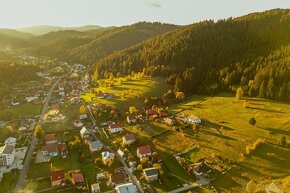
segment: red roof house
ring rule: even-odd
[[[152,152],[150,147],[149,145],[145,145],[145,146],[138,147],[137,150],[137,155],[140,159],[146,157],[151,156]]]
[[[57,171],[52,171],[51,174],[51,186],[62,186],[66,184],[65,177],[65,171],[63,170],[55,170]]]

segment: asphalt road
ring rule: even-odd
[[[26,190],[22,190],[29,167],[31,160],[33,152],[34,152],[35,146],[37,143],[38,139],[32,134],[32,139],[28,147],[27,153],[25,158],[22,170],[20,171],[20,175],[17,183],[15,189],[15,193],[24,193],[25,191]],[[61,77],[53,84],[48,93],[45,99],[45,103],[44,104],[40,115],[38,120],[36,120],[32,123],[31,124],[29,130],[34,130],[35,127],[37,122],[42,120],[44,115],[48,108],[49,102],[53,91],[58,82],[65,76]]]
[[[122,164],[126,171],[129,175],[134,185],[136,185],[137,188],[139,193],[144,193],[143,189],[139,183],[139,182],[136,177],[136,176],[132,174],[124,159],[119,156],[118,155],[111,147],[107,146],[104,145],[104,149],[111,152],[115,154],[117,158]],[[97,124],[95,118],[94,118],[89,105],[86,106],[88,111],[89,111],[89,116],[95,127]],[[94,138],[95,140],[99,140],[98,139],[95,134],[96,133],[91,132],[91,130],[89,130],[91,134]]]

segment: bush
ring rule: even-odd
[[[265,143],[265,140],[263,139],[259,139],[257,140],[252,144],[254,145],[250,145],[246,147],[246,154],[248,155],[252,154],[254,150],[255,150],[260,146]]]

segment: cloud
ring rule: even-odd
[[[163,6],[158,2],[150,0],[146,0],[142,2],[144,3],[144,4],[150,7],[156,8],[160,8]]]

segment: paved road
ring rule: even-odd
[[[196,184],[191,184],[193,185],[188,185],[174,190],[167,192],[170,193],[176,193],[183,192],[187,190],[189,190],[195,187],[198,187],[200,185]]]
[[[24,192],[22,189],[23,186],[25,181],[26,176],[28,171],[32,156],[33,153],[38,140],[34,135],[32,135],[32,139],[29,145],[26,156],[23,166],[22,170],[21,170],[19,178],[17,184],[16,183],[15,193],[20,193]],[[58,83],[64,76],[59,78],[58,79],[52,86],[49,91],[47,95],[40,115],[39,118],[40,122],[42,120],[44,115],[47,110],[52,93],[55,87]],[[32,123],[31,124],[29,130],[34,130],[36,123],[39,120],[36,120]]]
[[[107,146],[104,145],[104,149],[106,149],[106,150],[111,152],[115,154],[117,158],[122,164],[123,166],[126,170],[130,177],[132,181],[136,186],[138,190],[139,193],[144,193],[143,189],[139,183],[139,182],[136,177],[136,176],[132,174],[129,168],[124,160],[124,159],[119,156],[118,155],[111,147]],[[95,118],[94,118],[89,105],[86,106],[88,111],[89,111],[89,116],[95,127],[97,124]],[[89,130],[91,134],[94,138],[95,140],[99,140],[98,139],[95,134],[96,133],[94,133],[90,130]]]

